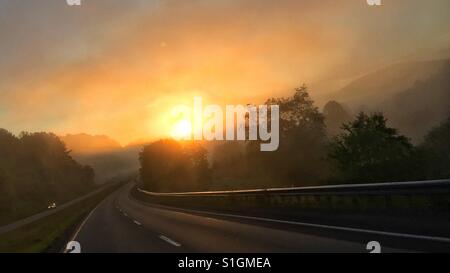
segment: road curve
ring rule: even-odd
[[[129,194],[131,185],[127,185],[114,193],[107,198],[96,207],[81,226],[72,239],[80,243],[82,252],[87,253],[100,252],[104,253],[119,252],[145,253],[190,252],[277,252],[283,253],[292,252],[367,252],[366,245],[370,238],[362,238],[360,242],[333,238],[328,232],[324,235],[308,234],[300,227],[288,228],[283,225],[269,225],[256,222],[242,221],[220,217],[207,216],[146,205],[133,199]],[[404,250],[381,247],[383,252],[401,252]]]

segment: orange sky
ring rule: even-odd
[[[427,51],[431,55],[447,49],[450,41],[449,1],[386,0],[383,7],[368,7],[364,0],[336,1],[250,1],[174,1],[108,0],[84,1],[81,7],[67,7],[64,0],[22,1],[0,1],[0,126],[17,133],[23,130],[34,131],[52,131],[59,134],[83,132],[93,134],[107,134],[123,144],[139,139],[154,138],[168,134],[167,118],[172,107],[180,103],[191,104],[195,95],[203,96],[206,101],[217,104],[231,103],[236,104],[259,103],[271,96],[289,95],[290,90],[302,83],[310,84],[312,96],[323,103],[324,94],[334,91],[354,76],[393,62],[418,58],[418,52]]]

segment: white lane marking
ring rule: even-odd
[[[356,228],[338,226],[318,224],[309,223],[292,221],[284,220],[280,220],[268,218],[247,216],[231,214],[223,213],[218,213],[205,211],[185,209],[161,205],[157,205],[160,207],[164,207],[168,209],[181,211],[189,213],[196,213],[219,216],[236,218],[269,222],[295,225],[299,226],[320,228],[332,230],[348,231],[369,234],[381,235],[395,237],[410,239],[416,239],[434,241],[439,242],[450,243],[450,238],[446,237],[431,236],[423,235],[411,234],[407,234],[375,230]]]
[[[160,235],[159,238],[167,242],[168,243],[177,247],[179,247],[182,245],[180,244],[177,242],[176,242],[169,238],[163,235]]]
[[[137,225],[140,226],[143,225],[139,222],[135,220],[132,221]]]
[[[128,214],[124,212],[122,212],[125,217],[128,217]]]
[[[74,233],[72,237],[69,241],[69,242],[74,241],[76,241],[76,238],[81,230],[84,226],[88,220],[91,216],[102,203],[108,199],[106,198],[99,203],[98,203],[94,209],[90,211],[90,212],[83,221],[77,229],[75,233]],[[62,252],[66,253],[69,251],[66,249]]]

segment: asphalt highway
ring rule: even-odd
[[[370,235],[361,237],[361,241],[349,240],[334,237],[331,231],[321,234],[313,234],[304,231],[310,229],[279,223],[265,223],[261,221],[249,221],[244,219],[224,217],[211,214],[204,215],[197,213],[146,204],[134,199],[130,195],[131,185],[127,185],[109,196],[96,207],[85,220],[73,236],[72,240],[79,242],[83,253],[112,253],[116,252],[125,253],[136,253],[201,252],[212,253],[221,252],[234,253],[257,252],[265,253],[272,252],[280,253],[299,252],[370,252],[365,248],[370,240]],[[404,252],[405,250],[382,247],[382,252]]]

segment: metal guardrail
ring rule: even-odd
[[[322,186],[299,187],[283,188],[254,189],[248,190],[213,191],[195,192],[161,193],[151,192],[138,188],[138,191],[145,194],[154,196],[167,197],[183,196],[187,197],[198,196],[246,196],[269,195],[291,195],[295,196],[308,195],[312,196],[319,195],[396,195],[413,195],[418,194],[422,195],[441,194],[450,194],[450,179],[446,180],[434,180],[422,181],[400,182],[377,183],[359,184],[332,185]]]

